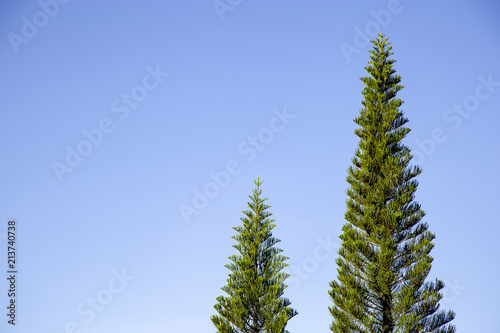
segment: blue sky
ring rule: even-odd
[[[252,181],[259,176],[277,225],[273,232],[290,263],[287,296],[299,313],[288,325],[291,332],[330,332],[328,283],[336,277],[336,253],[345,210],[346,171],[357,144],[354,120],[359,111],[369,46],[366,40],[383,31],[392,43],[396,69],[405,87],[399,94],[412,131],[405,140],[423,171],[416,197],[427,214],[425,219],[436,236],[431,278],[438,277],[447,283],[442,307],[456,311],[455,324],[460,332],[496,332],[500,273],[497,240],[500,219],[497,212],[500,182],[495,172],[499,163],[500,45],[499,3],[494,1],[228,1],[7,1],[0,4],[0,102],[3,110],[0,125],[0,145],[3,158],[0,180],[2,269],[5,273],[7,220],[17,220],[18,290],[16,328],[11,326],[2,312],[1,332],[107,332],[215,332],[209,316],[227,278],[227,257],[234,253],[232,236],[254,186]],[[3,313],[8,301],[6,279],[2,279],[0,293]]]

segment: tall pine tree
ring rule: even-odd
[[[338,268],[338,280],[330,283],[331,289],[329,293],[334,304],[330,309],[333,320],[331,330],[337,333],[355,332],[386,333],[390,332],[405,333],[454,333],[456,328],[449,323],[456,315],[451,311],[439,310],[439,302],[442,298],[443,283],[437,279],[432,282],[426,281],[433,259],[429,254],[434,245],[432,242],[435,236],[428,229],[428,224],[421,221],[425,214],[414,198],[418,183],[416,177],[422,172],[418,166],[409,166],[412,156],[409,149],[401,142],[411,129],[404,126],[408,121],[399,108],[403,102],[395,96],[404,87],[398,83],[402,80],[393,67],[395,60],[389,59],[392,47],[384,35],[380,35],[373,42],[369,64],[365,69],[369,75],[361,78],[364,84],[362,106],[359,116],[353,120],[361,127],[354,130],[360,141],[348,171],[347,210],[345,214],[346,223],[342,229],[339,257],[336,261]]]
[[[263,183],[258,180],[254,182],[256,187],[247,206],[251,209],[243,212],[245,217],[241,218],[243,225],[232,228],[239,233],[232,237],[238,243],[232,246],[238,250],[239,255],[233,255],[229,257],[231,263],[225,265],[231,272],[227,281],[227,285],[221,288],[229,296],[219,296],[215,308],[219,314],[211,317],[212,322],[216,327],[218,333],[287,333],[286,327],[288,320],[298,313],[290,307],[290,301],[282,296],[286,287],[284,281],[289,275],[280,271],[288,265],[283,262],[289,258],[280,254],[282,250],[273,246],[280,241],[272,236],[272,230],[275,226],[274,219],[269,218],[272,214],[266,211],[270,207],[264,203],[267,199],[260,197],[262,191],[259,186]]]

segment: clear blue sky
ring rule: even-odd
[[[500,120],[500,4],[495,1],[218,1],[180,1],[3,1],[0,6],[0,102],[3,110],[0,125],[2,164],[0,175],[0,264],[5,275],[7,220],[16,219],[18,226],[17,328],[6,323],[7,279],[0,281],[0,331],[50,333],[73,332],[110,333],[215,332],[210,320],[215,300],[226,283],[228,256],[234,253],[233,226],[238,225],[257,176],[264,180],[263,190],[276,220],[275,234],[289,260],[291,276],[286,294],[300,314],[288,323],[291,332],[330,332],[328,283],[336,277],[336,252],[345,209],[346,172],[357,143],[354,119],[361,108],[364,68],[369,57],[367,40],[383,31],[393,44],[395,67],[405,87],[399,94],[412,131],[405,140],[423,171],[416,197],[427,214],[425,220],[436,235],[432,276],[448,282],[442,307],[456,311],[458,332],[498,332],[500,278],[498,237],[500,221],[498,212]]]

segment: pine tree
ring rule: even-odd
[[[331,281],[329,293],[334,304],[329,308],[333,319],[330,329],[337,333],[355,332],[440,333],[455,333],[455,327],[449,323],[456,315],[451,311],[439,310],[439,302],[443,297],[441,291],[444,285],[440,280],[426,281],[433,259],[430,254],[435,236],[428,229],[428,224],[421,221],[425,214],[414,198],[418,183],[415,177],[422,173],[420,168],[409,164],[412,158],[409,148],[401,142],[411,129],[404,126],[408,121],[399,108],[403,102],[395,96],[404,87],[400,84],[401,78],[393,68],[394,60],[389,58],[392,47],[385,35],[379,35],[373,42],[369,64],[365,69],[369,75],[361,78],[365,86],[362,92],[364,96],[359,116],[353,120],[361,127],[354,130],[360,141],[348,170],[347,182],[350,186],[347,191],[345,223],[340,238],[342,242],[336,262],[338,266],[338,281]]]
[[[288,265],[284,262],[289,258],[280,254],[282,250],[273,246],[280,241],[272,236],[272,230],[275,226],[274,219],[269,218],[272,214],[266,211],[270,206],[263,203],[268,199],[260,197],[262,191],[259,186],[263,183],[258,180],[253,183],[257,186],[248,203],[249,210],[243,211],[245,217],[241,218],[243,225],[232,228],[239,233],[232,237],[238,243],[232,246],[239,251],[239,255],[233,255],[229,257],[231,263],[225,265],[231,272],[227,281],[227,285],[221,288],[228,296],[219,296],[214,307],[218,313],[210,318],[219,333],[289,333],[285,329],[287,322],[298,313],[289,306],[291,302],[282,296],[286,287],[284,281],[289,275],[280,271]]]

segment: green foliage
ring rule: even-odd
[[[289,258],[280,254],[282,250],[273,246],[280,241],[272,236],[272,230],[275,226],[274,219],[269,218],[272,214],[266,211],[270,207],[263,202],[268,199],[260,197],[261,191],[260,187],[261,183],[258,178],[255,183],[256,187],[247,206],[251,209],[243,212],[245,217],[241,218],[243,225],[232,228],[239,233],[232,237],[238,243],[232,246],[238,250],[239,255],[229,256],[231,263],[225,265],[231,272],[227,281],[227,285],[221,288],[229,296],[219,296],[215,308],[219,314],[211,317],[212,322],[220,333],[288,333],[285,329],[288,320],[298,313],[290,307],[290,301],[286,298],[282,297],[286,286],[284,282],[289,275],[280,271],[288,265],[283,262]]]
[[[409,148],[400,143],[410,130],[404,126],[408,121],[399,109],[403,102],[395,96],[404,87],[400,84],[401,78],[393,68],[394,60],[389,58],[392,47],[383,34],[373,41],[373,47],[366,71],[370,75],[361,78],[365,86],[362,92],[364,96],[359,116],[353,120],[361,127],[354,130],[360,141],[348,170],[347,210],[345,214],[346,223],[343,227],[341,237],[342,243],[337,262],[338,268],[338,280],[330,283],[331,289],[329,293],[334,304],[329,308],[333,318],[331,330],[337,333],[355,332],[454,333],[456,328],[449,323],[455,316],[453,312],[438,310],[444,285],[440,280],[425,282],[431,268],[432,258],[429,254],[434,245],[432,242],[435,236],[428,230],[428,224],[421,221],[425,214],[414,198],[418,183],[415,177],[421,173],[420,167],[408,165],[412,158]]]

